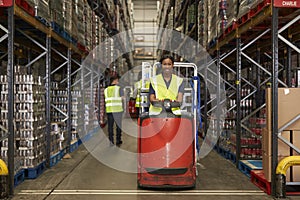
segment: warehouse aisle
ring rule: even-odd
[[[15,188],[15,193],[14,200],[21,199],[33,199],[37,200],[44,199],[50,200],[79,199],[102,199],[109,200],[120,199],[124,200],[126,199],[149,200],[154,199],[175,200],[186,199],[217,199],[250,199],[252,200],[273,199],[264,193],[254,185],[250,181],[246,176],[236,169],[230,161],[225,159],[213,151],[206,157],[200,161],[198,168],[199,174],[195,190],[173,191],[153,190],[143,190],[137,189],[136,178],[136,173],[131,173],[121,172],[105,165],[93,156],[97,153],[103,154],[105,150],[108,156],[119,157],[125,149],[134,152],[136,148],[136,141],[132,135],[134,132],[131,119],[124,119],[124,128],[129,135],[123,134],[123,140],[124,144],[120,148],[107,146],[105,142],[99,145],[94,143],[97,139],[91,139],[88,143],[94,145],[94,152],[89,152],[86,144],[81,146],[74,152],[70,154],[70,158],[63,159],[50,169],[48,169],[36,179],[32,180],[27,180]],[[124,157],[121,165],[135,167],[136,161]],[[99,152],[99,146],[103,147]]]

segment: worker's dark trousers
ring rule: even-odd
[[[116,142],[117,144],[121,142],[122,120],[122,118],[123,112],[118,112],[116,113],[107,113],[108,121],[108,130],[109,138],[110,142],[114,144],[114,135],[113,131],[114,123],[116,123]]]

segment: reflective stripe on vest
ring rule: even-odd
[[[170,83],[169,88],[167,88],[164,80],[162,75],[160,74],[151,79],[151,83],[153,88],[155,91],[156,99],[161,100],[168,99],[172,100],[176,100],[177,99],[179,86],[180,86],[183,80],[183,79],[175,75],[172,75],[172,78]],[[150,104],[149,114],[155,115],[159,114],[162,110],[162,108],[155,107],[151,105]],[[179,115],[181,114],[177,111],[175,111],[179,109],[174,108],[176,109],[172,109],[172,112],[177,115]]]
[[[122,102],[122,98],[120,96],[120,87],[118,86],[108,86],[104,91],[105,100],[106,110],[107,113],[120,112],[124,111],[123,110]]]

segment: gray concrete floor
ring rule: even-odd
[[[137,175],[134,173],[121,171],[112,166],[118,165],[123,169],[133,169],[136,165],[136,161],[129,157],[126,157],[125,151],[134,153],[136,150],[135,127],[129,119],[125,119],[123,124],[126,130],[123,136],[123,140],[124,144],[119,148],[109,146],[100,134],[96,134],[92,139],[80,146],[76,151],[71,153],[69,158],[63,159],[50,169],[48,169],[37,178],[33,180],[26,180],[21,184],[15,188],[13,200],[25,200],[30,199],[39,200],[43,199],[52,200],[85,199],[94,200],[92,199],[115,200],[161,200],[180,200],[186,199],[193,200],[199,199],[203,200],[210,199],[229,200],[227,199],[237,200],[241,199],[256,200],[272,199],[272,197],[267,195],[252,183],[249,178],[238,170],[234,164],[220,156],[215,151],[211,151],[209,155],[199,161],[198,170],[197,184],[195,189],[178,191],[150,190],[142,190],[137,188]],[[108,162],[105,157],[120,158],[121,162]],[[300,199],[299,197],[288,197],[291,199]]]

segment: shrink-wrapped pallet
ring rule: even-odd
[[[238,19],[239,19],[243,16],[249,12],[250,12],[251,9],[255,7],[260,3],[264,1],[262,0],[241,0],[239,4],[239,6]]]
[[[84,12],[84,16],[83,18],[85,26],[84,37],[84,44],[86,47],[88,51],[93,50],[91,49],[92,45],[92,26],[93,20],[92,15],[92,11],[89,6],[88,4],[85,4]]]
[[[73,0],[73,7],[72,18],[72,22],[73,26],[72,27],[72,31],[73,37],[77,39],[78,43],[82,44],[83,46],[84,42],[84,31],[85,31],[83,18],[84,8],[84,0]]]
[[[207,40],[207,1],[203,0],[201,0],[198,5],[198,40],[199,44],[206,48]]]
[[[232,26],[232,25],[236,20],[237,12],[238,0],[220,0],[219,3],[219,20],[218,25],[219,23],[218,29],[219,27],[218,34],[218,35],[222,34],[228,27]]]
[[[15,149],[15,173],[21,168],[33,168],[45,161],[46,152],[45,145],[45,127],[46,123],[45,118],[45,95],[44,93],[45,89],[43,80],[40,76],[28,75],[26,66],[15,66],[14,101],[14,120],[13,118],[15,135],[14,139]],[[7,79],[6,75],[1,77],[1,94],[0,101],[2,105],[1,114],[1,125],[7,129],[8,125],[8,106]],[[2,141],[1,148],[1,157],[5,160],[7,157],[8,144],[7,139]],[[4,136],[5,132],[1,129],[0,136]]]
[[[72,33],[72,0],[63,0],[59,1],[55,0],[50,0],[49,4],[50,4],[51,21],[54,22],[59,25],[62,30],[65,31],[70,34]]]
[[[218,26],[218,6],[219,8],[218,3],[219,5],[218,1],[212,0],[207,0],[209,1],[208,6],[208,13],[207,17],[208,21],[207,25],[208,29],[207,34],[208,43],[212,42],[217,37],[218,33],[217,34]]]
[[[34,8],[34,13],[36,17],[40,17],[40,19],[42,19],[47,20],[44,22],[50,22],[51,19],[50,14],[49,4],[49,0],[27,0],[27,3]]]
[[[187,33],[192,30],[192,29],[196,22],[196,17],[195,8],[196,10],[195,4],[191,4],[193,5],[189,5],[187,11],[186,24],[186,28],[185,33]]]

